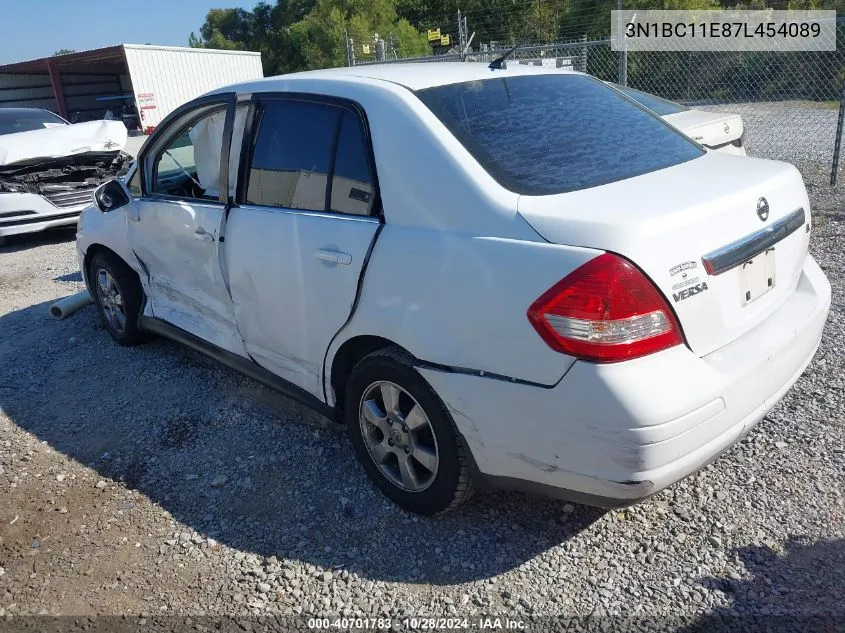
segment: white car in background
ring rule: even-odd
[[[92,193],[97,186],[112,179],[130,165],[131,157],[121,151],[126,144],[127,130],[121,121],[96,121],[73,124],[46,110],[33,108],[0,108],[0,246],[8,235],[41,231],[49,228],[75,224],[81,211],[92,204]]]
[[[586,75],[519,65],[507,69],[464,63],[364,66],[300,73],[230,86],[192,101],[169,115],[145,144],[126,183],[112,181],[95,192],[96,205],[82,213],[77,239],[81,270],[108,332],[121,345],[135,345],[154,332],[184,343],[346,423],[354,452],[374,484],[403,508],[426,515],[456,507],[478,487],[518,487],[607,507],[634,503],[694,472],[739,440],[773,407],[806,368],[818,346],[830,305],[830,284],[808,251],[811,218],[808,196],[798,170],[785,163],[708,152],[606,84]]]
[[[715,112],[693,109],[646,92],[617,84],[609,84],[660,116],[674,127],[707,148],[731,154],[746,156],[746,150],[743,143],[744,135],[744,126],[740,114]]]

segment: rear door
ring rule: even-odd
[[[354,104],[315,97],[263,97],[254,101],[250,128],[246,136],[237,205],[230,211],[226,232],[226,262],[237,324],[249,355],[264,368],[323,399],[322,374],[326,348],[351,315],[363,269],[380,225],[376,180],[364,112]]]

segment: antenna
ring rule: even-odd
[[[507,58],[511,55],[519,48],[524,45],[522,43],[518,43],[509,50],[502,55],[494,60],[489,64],[488,68],[492,70],[504,69],[507,67],[505,62]]]

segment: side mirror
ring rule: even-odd
[[[97,206],[103,213],[109,212],[127,205],[131,202],[131,198],[123,185],[117,180],[112,180],[97,188],[94,194],[94,199]]]

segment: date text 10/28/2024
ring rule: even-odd
[[[307,622],[308,629],[319,630],[388,630],[396,628],[403,630],[516,630],[525,630],[525,624],[522,620],[498,617],[454,618],[419,617],[404,617],[399,618],[310,618]]]

